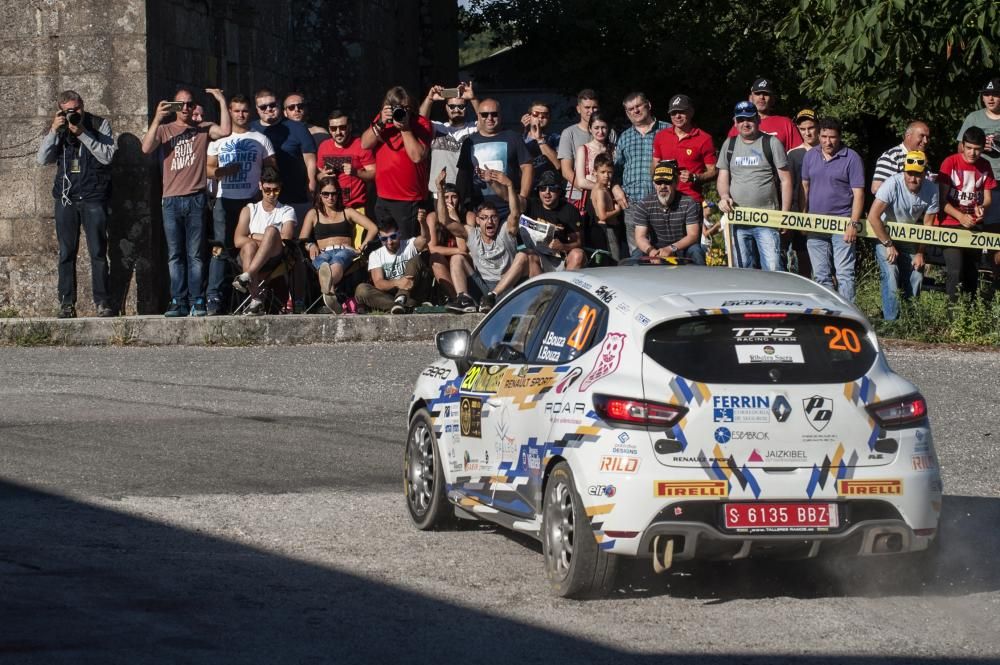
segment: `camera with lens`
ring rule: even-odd
[[[395,105],[391,107],[391,113],[394,123],[398,124],[406,121],[408,114],[407,107]]]
[[[82,114],[77,111],[69,111],[71,112],[60,111],[58,115],[65,117],[68,124],[77,126],[81,123],[82,119]],[[65,126],[61,129],[65,130]]]

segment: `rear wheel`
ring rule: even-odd
[[[560,462],[555,466],[548,479],[544,493],[542,529],[545,566],[551,592],[563,597],[579,598],[603,595],[610,591],[614,582],[617,560],[615,556],[600,549],[595,539],[581,499],[576,491],[571,470],[566,462]]]
[[[411,419],[404,456],[404,486],[408,508],[411,518],[418,529],[425,530],[440,528],[453,522],[452,509],[445,495],[445,487],[444,474],[438,446],[430,417],[425,409],[419,409]]]

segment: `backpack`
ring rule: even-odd
[[[770,167],[772,175],[772,186],[776,189],[780,204],[781,192],[780,180],[774,162],[770,137],[773,135],[761,133],[762,138],[766,138],[768,140],[762,140],[762,148],[765,159]],[[738,137],[734,136],[729,139],[726,145],[726,161],[732,171],[732,159],[735,147],[736,141]]]

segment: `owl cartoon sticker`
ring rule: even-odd
[[[601,379],[617,370],[620,362],[625,340],[627,336],[626,333],[608,333],[591,372],[583,380],[579,388],[580,393],[586,391],[592,385]]]

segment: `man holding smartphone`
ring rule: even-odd
[[[447,118],[446,122],[430,120],[435,134],[431,142],[430,171],[428,189],[436,199],[437,193],[436,177],[442,169],[447,169],[446,183],[455,184],[458,158],[462,142],[465,138],[476,131],[476,120],[467,120],[467,107],[471,106],[474,114],[478,112],[478,103],[471,83],[461,83],[455,88],[444,88],[439,85],[432,86],[421,104],[419,114],[429,120],[432,106],[435,101],[444,101]]]
[[[367,190],[366,183],[375,179],[375,158],[372,152],[361,147],[360,138],[352,135],[352,125],[346,113],[338,108],[330,113],[328,120],[328,128],[332,137],[323,141],[317,150],[318,178],[337,177],[343,194],[343,206],[356,209],[364,215],[367,202]]]
[[[142,150],[146,155],[158,150],[162,173],[162,214],[168,253],[171,299],[165,317],[207,316],[202,250],[204,239],[204,212],[206,204],[206,181],[207,149],[209,141],[228,136],[231,131],[231,121],[222,90],[213,88],[205,89],[218,101],[221,121],[219,125],[209,122],[196,122],[192,116],[196,105],[190,88],[178,88],[173,101],[159,101],[156,113],[142,140]],[[175,117],[172,123],[163,124],[172,113]]]
[[[58,287],[60,302],[59,318],[76,318],[76,263],[81,225],[84,231],[91,259],[93,299],[98,317],[113,317],[118,311],[110,305],[109,268],[107,257],[107,210],[111,189],[111,162],[117,149],[109,121],[84,111],[84,101],[75,91],[66,90],[58,96],[58,110],[37,154],[36,160],[40,165],[57,164],[52,194],[55,199],[55,219],[56,235],[59,246]]]

